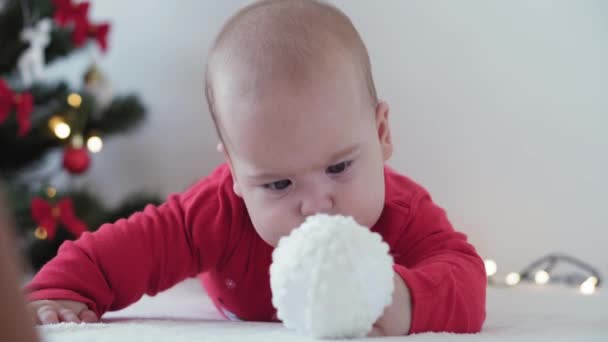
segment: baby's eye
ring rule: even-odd
[[[352,163],[352,161],[346,161],[328,167],[326,170],[327,173],[334,174],[338,174],[344,172]]]
[[[285,189],[291,185],[291,181],[286,179],[270,183],[264,184],[263,187],[270,190],[275,191],[280,191]]]

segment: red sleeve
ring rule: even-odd
[[[67,299],[86,303],[99,317],[107,311],[118,310],[136,301],[145,294],[152,295],[169,288],[187,277],[191,277],[211,267],[219,258],[223,245],[223,238],[229,210],[230,201],[221,199],[221,190],[211,180],[202,182],[183,194],[170,196],[167,202],[157,207],[150,205],[143,211],[113,224],[105,224],[93,233],[85,233],[75,242],[69,241],[62,244],[57,256],[44,266],[26,287],[29,300],[52,299]],[[205,245],[204,249],[200,248],[198,241]]]
[[[447,218],[445,211],[433,203],[428,193],[422,191],[412,200],[411,215],[397,244],[396,250],[404,253],[395,257],[394,269],[402,278],[409,288],[412,307],[411,327],[409,333],[436,332],[476,333],[480,331],[485,318],[486,285],[487,281],[483,262],[476,252],[473,246],[468,243],[465,235],[454,230]]]

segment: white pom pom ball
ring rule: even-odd
[[[393,290],[393,261],[387,244],[383,242],[380,235],[359,224],[351,217],[318,214],[307,218],[305,222],[288,236],[281,239],[273,253],[273,262],[270,269],[270,278],[273,297],[272,301],[278,316],[287,328],[318,338],[341,338],[364,337],[371,331],[373,325],[391,302]]]

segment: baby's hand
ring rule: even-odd
[[[38,324],[50,324],[64,322],[72,322],[79,323],[83,322],[90,323],[98,322],[99,320],[96,314],[88,308],[86,304],[79,302],[68,300],[39,300],[28,303],[28,307],[35,312],[36,319]]]

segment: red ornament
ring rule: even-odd
[[[12,108],[15,107],[17,122],[19,127],[18,132],[19,137],[27,134],[31,128],[31,124],[30,117],[33,110],[33,96],[29,93],[26,92],[18,94],[8,87],[5,81],[0,79],[0,124],[2,124],[8,117]]]
[[[90,164],[90,157],[88,152],[85,147],[66,147],[65,151],[64,149],[63,164],[64,168],[69,172],[73,174],[80,174],[85,172],[89,168]]]
[[[67,198],[62,200],[54,206],[47,202],[41,198],[34,198],[31,203],[31,213],[33,218],[39,226],[37,229],[37,236],[41,235],[44,238],[48,237],[51,241],[55,237],[57,224],[60,223],[71,233],[76,237],[78,237],[84,232],[88,230],[86,224],[76,217],[71,199]]]

